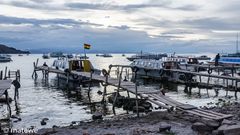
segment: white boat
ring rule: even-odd
[[[191,64],[197,64],[197,60],[195,58],[177,57],[165,57],[159,60],[140,59],[135,59],[130,65],[133,67],[137,67],[138,69],[137,75],[138,73],[138,75],[147,77],[154,78],[166,77],[172,81],[181,81],[180,77],[181,78],[183,78],[184,74],[183,73],[171,72],[165,72],[164,69],[178,69],[183,70],[194,71],[195,70],[194,66],[188,65]]]
[[[0,62],[9,62],[13,60],[11,58],[10,55],[8,55],[0,54]]]
[[[112,55],[110,54],[104,53],[106,54],[98,54],[95,56],[104,57],[112,57]]]
[[[211,60],[211,58],[205,55],[202,55],[198,57],[195,57],[196,59],[201,60]]]
[[[63,57],[64,57],[63,53],[61,52],[52,52],[51,54],[50,52],[50,57],[56,58]]]
[[[53,67],[60,70],[67,72],[77,71],[78,72],[89,72],[93,71],[93,74],[97,74],[99,75],[101,74],[101,70],[95,69],[90,61],[85,59],[80,59],[74,58],[72,59],[62,58],[60,59],[54,60],[52,67]],[[79,80],[78,76],[72,76],[71,75],[70,80],[75,81],[75,80]],[[60,78],[66,79],[68,77],[65,75],[60,75]]]
[[[159,60],[163,58],[163,57],[167,57],[169,56],[165,53],[155,54],[150,54],[144,53],[144,55],[141,51],[141,54],[137,54],[130,57],[128,57],[126,58],[130,61],[132,61],[136,59],[150,59]]]

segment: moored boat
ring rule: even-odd
[[[211,58],[205,55],[202,55],[198,57],[195,57],[196,59],[201,60],[211,60]]]
[[[78,72],[92,72],[92,70],[94,74],[98,74],[99,75],[101,74],[101,70],[95,69],[90,61],[86,59],[80,59],[74,58],[72,59],[63,58],[55,60],[54,59],[53,65],[51,65],[57,69],[67,72],[77,71]],[[72,76],[71,75],[70,80],[74,81],[79,79],[78,76]],[[60,78],[66,79],[68,77],[65,75],[60,75]]]
[[[0,62],[8,62],[12,61],[11,57],[8,55],[0,54]]]
[[[64,56],[62,52],[52,52],[51,54],[50,52],[50,57],[56,58],[60,57],[64,57]]]
[[[112,57],[112,55],[107,53],[103,54],[98,54],[95,56],[104,57]]]
[[[137,67],[138,69],[137,75],[142,76],[153,78],[155,78],[166,77],[172,81],[181,81],[180,77],[181,78],[183,78],[184,74],[182,73],[172,72],[171,74],[170,72],[162,73],[165,72],[165,69],[177,69],[181,70],[194,71],[196,70],[194,66],[192,65],[197,64],[198,64],[198,62],[196,58],[178,57],[165,57],[159,60],[140,59],[135,59],[130,65],[133,67]]]
[[[165,53],[155,54],[146,54],[140,53],[142,54],[137,54],[130,57],[128,57],[126,58],[130,61],[132,61],[136,59],[151,59],[158,60],[164,57],[168,57],[169,56]]]
[[[43,54],[42,57],[44,59],[49,59],[50,58],[49,54],[45,53],[47,54]]]

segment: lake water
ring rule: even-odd
[[[51,74],[48,81],[43,80],[40,72],[38,73],[39,77],[35,80],[31,77],[33,70],[33,62],[39,58],[39,65],[41,65],[45,62],[50,66],[54,59],[42,59],[42,54],[31,54],[20,56],[16,55],[12,55],[12,62],[6,63],[0,63],[0,70],[4,70],[6,66],[11,70],[15,70],[20,69],[21,73],[21,88],[19,89],[20,97],[17,103],[19,108],[20,109],[16,110],[15,102],[11,103],[13,114],[21,118],[21,121],[15,121],[14,118],[10,124],[14,128],[28,128],[32,126],[36,129],[52,127],[54,125],[60,126],[64,126],[69,125],[73,121],[80,121],[87,120],[91,119],[91,115],[89,107],[87,105],[83,105],[83,101],[87,101],[87,92],[83,90],[80,98],[72,96],[63,88],[57,88],[56,83],[55,74]],[[189,96],[183,92],[184,88],[183,86],[171,85],[169,87],[169,92],[165,94],[181,102],[186,103],[192,104],[198,106],[203,106],[210,102],[214,102],[219,99],[214,97],[215,93],[214,91],[209,91],[210,97],[207,96],[207,92],[204,89],[201,91],[202,95],[201,97],[196,96],[194,93],[198,91],[198,89],[193,89],[193,95]],[[118,64],[127,65],[131,63],[125,57],[132,55],[128,54],[124,57],[120,54],[113,54],[113,57],[107,58],[100,57],[96,57],[95,54],[89,54],[88,56],[95,68],[102,69],[108,69],[109,64]],[[93,101],[100,101],[103,96],[98,96],[97,91],[103,91],[103,87],[100,85],[92,88],[91,95]],[[1,117],[4,117],[6,114],[6,105],[0,105],[1,109]],[[48,118],[47,125],[41,126],[40,121],[44,118]],[[14,94],[14,88],[12,85],[12,88],[8,90],[12,98]],[[225,96],[224,90],[221,90],[219,94],[221,98]],[[122,109],[117,109],[117,114],[124,113]],[[109,92],[115,89],[112,87],[108,87]],[[112,115],[110,107],[109,109],[109,116]],[[229,95],[234,95],[233,93],[229,93]],[[210,56],[214,56],[213,54]]]

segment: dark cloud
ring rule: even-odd
[[[49,19],[47,20],[33,19],[20,18],[14,17],[9,17],[1,15],[0,16],[0,23],[5,24],[30,24],[37,25],[50,24],[54,25],[58,24],[65,25],[72,25],[70,26],[79,25],[90,25],[97,26],[101,26],[103,25],[89,22],[85,22],[80,20],[78,21],[71,19]]]
[[[126,25],[116,26],[111,26],[111,25],[107,27],[111,28],[115,28],[117,29],[126,30],[130,28],[130,27]]]

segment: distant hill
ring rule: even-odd
[[[7,54],[28,54],[31,52],[27,51],[23,51],[15,49],[16,48],[5,46],[7,45],[0,44],[0,53]]]

